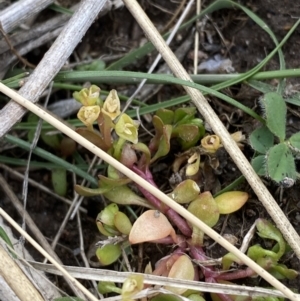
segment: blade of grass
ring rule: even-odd
[[[97,187],[98,187],[98,183],[96,179],[85,172],[79,168],[56,156],[38,147],[36,147],[33,152],[35,154],[42,158],[59,166],[73,172],[77,175],[85,179],[93,185]],[[9,142],[20,147],[25,150],[29,151],[30,147],[30,143],[27,142],[11,135],[7,134],[4,139]]]
[[[78,90],[82,88],[82,86],[68,84],[62,82],[89,81],[98,84],[102,83],[111,84],[138,84],[143,80],[139,77],[136,77],[135,74],[146,74],[148,73],[136,72],[128,73],[129,71],[65,71],[59,72],[55,80],[54,87],[73,90]],[[224,74],[206,74],[190,75],[194,82],[202,85],[221,84],[233,80],[237,80],[237,78],[247,78],[247,71],[246,73]],[[283,70],[276,70],[259,72],[254,74],[249,80],[265,80],[277,78],[277,79],[284,78],[292,78],[300,76],[300,69],[287,69]],[[175,76],[168,74],[152,74],[153,77],[149,78],[147,81],[152,84],[158,84],[167,83],[169,77],[172,78]],[[19,87],[17,86],[12,86],[10,83],[6,85],[11,88]],[[164,76],[167,78],[161,81],[160,76]],[[227,83],[223,88],[230,87]],[[120,72],[123,72],[123,76],[120,77]],[[217,85],[210,88],[216,89]],[[114,75],[119,75],[118,78]],[[17,83],[11,82],[15,85]]]
[[[102,83],[111,84],[139,84],[143,79],[132,77],[127,77],[124,72],[124,77],[114,77],[113,72],[108,75],[107,71],[85,71],[83,74],[82,71],[72,71],[73,75],[71,79],[60,77],[59,79],[61,82],[55,82],[53,86],[57,88],[74,91],[82,90],[82,85],[74,85],[63,82],[63,81],[89,81],[98,84]],[[203,85],[209,85],[218,84],[241,77],[245,76],[245,73],[236,73],[232,74],[206,74],[190,75],[194,82]],[[254,74],[248,81],[256,80],[259,81],[277,78],[278,79],[300,77],[300,69],[286,69],[284,70],[276,70],[259,72]],[[13,77],[1,81],[10,88],[20,88],[20,81],[25,79],[28,73],[23,73],[22,75],[18,75],[15,80]],[[155,78],[148,79],[148,83],[153,84],[161,84],[160,80]],[[138,105],[145,105],[145,104],[136,100]],[[165,74],[165,76],[174,77],[169,74]],[[108,92],[102,90],[103,94],[108,93]],[[125,101],[128,97],[123,96]]]
[[[23,159],[14,158],[6,156],[0,155],[0,162],[5,164],[19,166],[26,166],[27,162],[27,160]],[[44,162],[35,161],[31,161],[30,166],[34,168],[45,168],[49,170],[60,167],[57,164]],[[76,164],[75,166],[80,169],[85,171],[89,168],[88,167],[86,163],[84,164],[79,164],[81,165]]]
[[[264,119],[249,108],[240,103],[226,95],[223,94],[211,88],[201,85],[195,83],[190,81],[187,81],[173,77],[157,74],[155,75],[146,73],[142,73],[126,71],[107,71],[101,74],[101,76],[106,76],[105,74],[109,76],[120,77],[124,77],[124,75],[135,78],[148,79],[154,78],[160,79],[161,83],[176,84],[191,87],[203,92],[206,94],[210,94],[217,97],[234,106],[240,109],[254,118],[263,123],[264,123]],[[65,80],[72,80],[74,77],[74,72],[68,72],[66,73],[64,72],[56,77],[55,80],[60,80],[62,77]]]
[[[277,52],[285,43],[289,38],[298,26],[300,22],[300,18],[292,27],[286,35],[282,40],[270,54],[262,61],[252,69],[249,71],[238,77],[231,80],[226,81],[220,84],[213,87],[214,89],[219,90],[224,88],[244,81],[250,78],[262,68],[265,66],[265,65]]]

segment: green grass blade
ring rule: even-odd
[[[142,73],[126,71],[105,71],[103,72],[95,71],[94,75],[106,77],[106,76],[123,77],[125,76],[134,78],[147,79],[151,79],[155,78],[161,82],[159,83],[170,84],[175,84],[180,85],[187,86],[198,89],[204,94],[210,94],[217,97],[234,106],[240,109],[254,118],[262,122],[264,122],[263,118],[262,118],[257,114],[254,111],[233,99],[215,90],[214,91],[214,87],[210,88],[197,84],[193,82],[183,80],[169,76],[158,74],[155,75],[146,73]],[[56,76],[55,80],[59,81],[60,80],[68,80],[66,81],[78,80],[78,73],[74,72],[64,72],[60,73]],[[87,71],[81,72],[81,77],[85,76]],[[91,73],[88,74],[91,76]]]
[[[98,185],[97,180],[93,177],[79,168],[56,156],[38,147],[36,147],[33,151],[33,153],[44,159],[70,171],[74,172],[77,175],[85,179],[93,185],[97,187]],[[30,150],[30,143],[27,142],[11,135],[6,134],[8,135],[5,136],[5,140],[24,149],[28,151]]]
[[[241,82],[245,81],[250,78],[262,68],[265,66],[265,65],[277,52],[285,43],[298,26],[300,22],[300,18],[293,26],[287,34],[283,39],[271,53],[262,61],[256,66],[252,69],[246,73],[243,74],[243,75],[231,80],[229,80],[213,87],[218,90],[219,90],[229,86],[231,86]]]

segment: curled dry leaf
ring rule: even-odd
[[[165,215],[156,210],[148,210],[141,215],[136,221],[133,225],[129,235],[129,242],[132,244],[141,243],[161,239],[167,237],[169,234],[173,239],[175,243],[177,240],[176,234],[174,229],[170,223]]]

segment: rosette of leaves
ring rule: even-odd
[[[204,136],[205,132],[203,121],[195,116],[197,111],[195,107],[189,107],[185,108],[179,108],[174,111],[166,109],[161,109],[156,112],[156,115],[161,121],[164,125],[172,125],[171,138],[176,138],[183,150],[188,149],[196,145],[200,138]]]
[[[258,154],[252,161],[252,166],[259,175],[268,177],[285,187],[289,187],[293,185],[297,177],[297,172],[295,162],[295,157],[300,151],[300,134],[299,132],[286,139],[286,117],[287,109],[286,104],[281,95],[275,92],[269,92],[264,95],[261,100],[261,104],[265,115],[266,123],[252,132],[249,138],[250,143],[252,147]]]
[[[115,238],[119,236],[128,236],[131,230],[132,226],[131,222],[127,216],[127,215],[120,211],[118,205],[113,203],[104,208],[98,215],[96,221],[98,229],[102,235],[103,235],[109,238],[104,242],[106,243],[100,242],[98,243],[104,245],[96,249],[96,255],[101,265],[102,266],[106,266],[111,264],[119,258],[121,254],[122,243],[123,239],[119,240],[122,242],[116,243],[114,240],[109,244],[110,238]]]

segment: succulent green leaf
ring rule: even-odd
[[[277,255],[275,252],[268,250],[267,250],[263,248],[259,245],[254,245],[248,248],[247,254],[252,260],[256,261],[261,258],[263,258],[267,256],[277,261],[278,256]]]
[[[194,107],[187,107],[185,108],[179,108],[175,110],[174,117],[174,124],[178,124],[185,123],[189,120],[193,118],[194,118],[196,112],[196,108]]]
[[[102,266],[106,266],[111,264],[115,262],[120,257],[121,253],[121,249],[120,245],[118,245],[108,244],[96,250],[96,255],[99,261]]]
[[[190,258],[186,255],[181,255],[175,262],[172,266],[169,272],[168,276],[169,278],[173,278],[185,280],[194,280],[195,272],[194,267],[192,263]],[[188,289],[184,288],[166,286],[165,288],[168,290],[177,294],[182,294]]]
[[[41,133],[41,138],[45,144],[46,144],[52,148],[56,150],[58,150],[60,149],[60,145],[61,141],[60,136],[57,134],[52,134],[51,131],[43,130]]]
[[[116,287],[115,283],[107,281],[99,281],[98,286],[98,290],[101,294],[105,294],[113,292],[118,294],[122,294],[121,293],[122,290],[120,288]]]
[[[102,194],[110,190],[111,189],[110,187],[96,188],[95,189],[82,186],[83,185],[75,185],[74,188],[77,193],[82,196],[88,197],[97,196]]]
[[[210,192],[207,191],[201,194],[193,201],[189,205],[187,209],[190,212],[206,224],[212,228],[218,222],[220,213],[219,212],[218,206]],[[203,245],[204,232],[197,227],[193,226],[192,240],[192,244]]]
[[[300,152],[300,132],[298,132],[294,134],[288,139],[288,141],[293,150],[297,152]]]
[[[265,126],[262,126],[262,127],[255,129],[251,134],[249,138],[250,144],[253,149],[258,152],[262,154],[266,153],[269,149],[269,148],[273,146],[274,142],[274,136],[270,130]]]
[[[107,205],[99,214],[98,213],[97,220],[101,221],[104,225],[114,226],[114,219],[115,215],[119,210],[118,205],[114,203]]]
[[[151,163],[152,163],[158,159],[168,154],[170,150],[170,142],[172,130],[172,126],[170,125],[164,125],[163,127],[163,131],[162,136],[161,136],[159,141],[158,148],[155,154],[152,158],[150,162]]]
[[[217,204],[210,192],[204,192],[199,195],[193,202],[191,202],[187,209],[190,212],[206,224],[211,227],[215,226],[219,219],[219,209]]]
[[[297,174],[295,164],[294,158],[291,151],[286,143],[281,143],[272,147],[271,147],[266,156],[266,166],[267,176],[274,180],[275,182],[280,183],[286,178],[296,179]]]
[[[119,186],[112,188],[106,189],[106,190],[103,194],[106,198],[112,202],[116,203],[120,205],[137,205],[145,207],[152,208],[148,202],[148,201],[134,193],[130,188],[125,185],[121,186]]]
[[[273,92],[269,92],[264,95],[261,100],[261,103],[265,111],[266,124],[269,129],[275,136],[279,137],[280,141],[284,141],[286,132],[286,115],[287,109],[286,104],[283,98],[279,93]]]
[[[256,173],[260,176],[265,176],[266,174],[266,159],[264,155],[259,155],[251,160],[251,164]]]
[[[283,279],[287,279],[291,280],[294,279],[298,276],[298,272],[292,269],[288,269],[285,265],[281,264],[274,264],[269,270],[268,272],[274,276],[276,278],[280,280]]]
[[[52,182],[53,188],[56,193],[61,196],[65,196],[67,191],[67,173],[66,169],[62,168],[54,168],[56,169],[52,169],[51,178],[52,176]]]
[[[222,257],[222,266],[223,270],[229,270],[230,267],[233,262],[240,264],[243,264],[243,262],[235,255],[231,253],[228,253]]]
[[[125,235],[129,235],[130,232],[132,228],[132,224],[127,215],[120,211],[119,211],[115,214],[114,219],[114,225],[120,233],[124,234]]]
[[[215,202],[216,202],[219,209],[220,214],[229,214],[234,212],[238,210],[245,204],[248,199],[248,193],[241,191],[228,191],[230,192],[225,192],[215,197]]]
[[[100,233],[105,236],[109,237],[117,235],[116,234],[116,230],[111,231],[111,229],[106,227],[104,227],[104,226],[97,218],[96,223],[97,227]],[[118,236],[121,233],[117,233]]]
[[[267,220],[263,219],[258,219],[256,223],[256,227],[258,231],[258,235],[263,238],[275,240],[278,243],[279,249],[277,252],[277,257],[278,259],[285,253],[286,245],[285,241],[281,233],[272,223]]]
[[[177,137],[179,142],[184,150],[189,148],[195,146],[195,145],[202,135],[202,131],[200,131],[198,126],[197,125],[189,124],[181,124],[181,125],[174,127],[172,131],[172,137]]]
[[[162,121],[165,125],[168,124],[173,124],[174,116],[174,112],[171,110],[166,109],[162,108],[160,109],[155,113]]]
[[[185,204],[189,203],[195,199],[199,194],[200,193],[200,189],[197,183],[191,179],[187,179],[176,186],[176,188],[169,195],[174,201],[180,204]]]
[[[159,117],[156,115],[154,115],[152,121],[155,131],[155,135],[151,140],[149,146],[150,151],[153,152],[157,150],[159,146],[160,140],[163,134],[164,123],[163,122],[160,117]]]
[[[106,187],[113,188],[117,186],[122,186],[127,184],[131,182],[132,180],[128,178],[112,178],[106,177],[102,175],[99,175],[99,187],[103,188]]]

